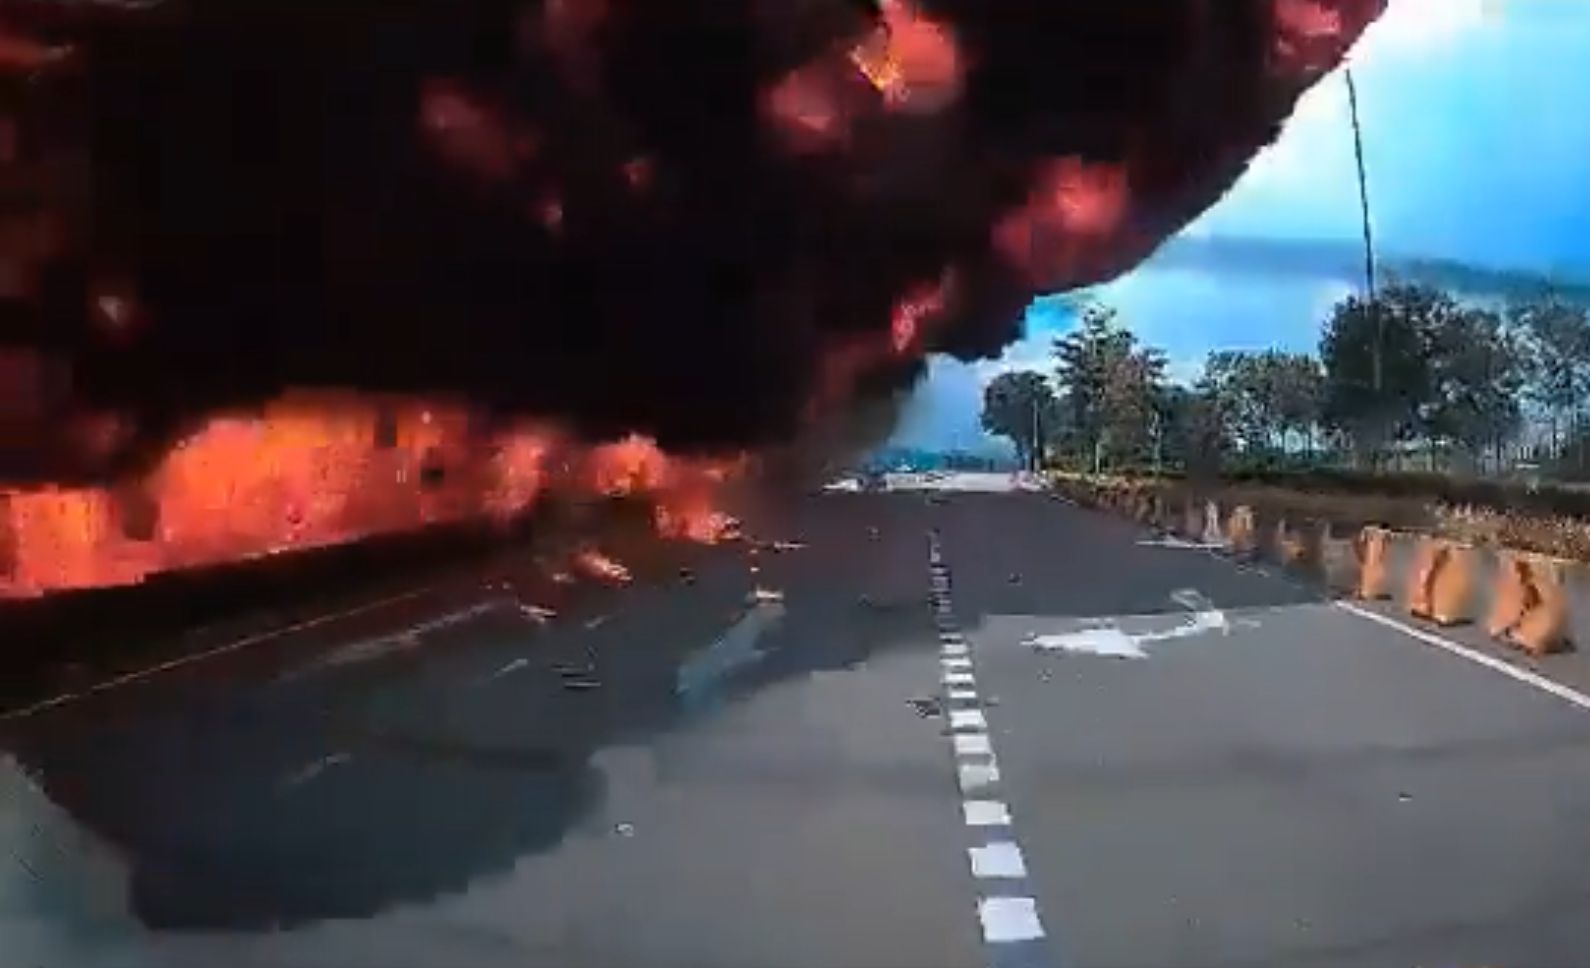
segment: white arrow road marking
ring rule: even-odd
[[[1067,633],[1036,635],[1028,638],[1028,644],[1037,649],[1048,651],[1061,651],[1115,658],[1142,659],[1149,657],[1144,645],[1214,632],[1229,633],[1232,625],[1223,611],[1214,607],[1208,598],[1194,589],[1181,589],[1171,594],[1172,600],[1193,612],[1190,621],[1166,630],[1137,633],[1126,632],[1112,623]]]

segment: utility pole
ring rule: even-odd
[[[1029,470],[1035,473],[1040,469],[1040,453],[1041,443],[1038,395],[1033,393],[1031,401],[1031,441],[1029,449]]]
[[[1351,68],[1345,68],[1344,74],[1348,95],[1361,209],[1361,218],[1364,247],[1364,271],[1366,296],[1376,319],[1376,337],[1373,348],[1373,386],[1377,393],[1383,389],[1382,345],[1384,325],[1377,307],[1374,302],[1376,294],[1372,232],[1361,126],[1359,117],[1356,85]]]
[[[1347,89],[1359,192],[1364,249],[1365,307],[1374,317],[1374,340],[1371,348],[1372,360],[1372,385],[1374,401],[1371,419],[1374,436],[1374,450],[1370,452],[1371,468],[1377,468],[1381,442],[1388,425],[1383,398],[1384,380],[1384,314],[1376,298],[1373,245],[1365,161],[1356,85],[1351,68],[1347,67],[1343,72]]]

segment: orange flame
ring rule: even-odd
[[[594,549],[585,549],[574,556],[573,563],[577,569],[591,577],[617,584],[624,584],[632,581],[632,574],[628,568],[620,562]]]
[[[443,158],[458,168],[488,180],[502,181],[512,177],[519,146],[527,136],[510,134],[502,120],[492,111],[476,102],[459,83],[443,79],[430,79],[421,87],[419,103],[419,121],[421,132]]]
[[[296,394],[273,403],[257,414],[217,417],[173,448],[147,476],[104,488],[0,490],[0,597],[38,596],[57,590],[137,583],[152,574],[359,540],[373,535],[477,518],[505,521],[532,510],[540,496],[555,483],[551,470],[574,450],[554,428],[528,423],[488,434],[464,407],[408,399]],[[634,494],[668,507],[656,514],[658,528],[669,537],[715,542],[730,533],[732,520],[712,506],[719,486],[742,463],[673,457],[639,436],[574,454],[587,475],[557,484],[604,494]]]
[[[713,506],[710,495],[695,494],[660,502],[654,513],[657,531],[665,537],[687,540],[705,544],[716,544],[738,536],[740,523],[737,519]]]
[[[1089,163],[1073,156],[1050,161],[1044,168],[1026,205],[1008,215],[994,226],[994,244],[1009,261],[1026,271],[1035,282],[1050,284],[1066,281],[1076,275],[1089,255],[1102,251],[1124,222],[1129,200],[1129,188],[1124,168],[1110,164]]]
[[[792,149],[803,152],[829,149],[847,139],[849,133],[850,117],[841,103],[837,80],[822,62],[818,61],[793,70],[768,91],[765,98],[764,109]]]
[[[958,94],[962,72],[958,45],[948,27],[923,15],[909,0],[881,0],[882,24],[850,52],[850,59],[867,81],[883,95],[885,106],[891,109],[936,110]]]

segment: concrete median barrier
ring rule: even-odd
[[[1205,501],[1204,510],[1204,522],[1202,534],[1202,540],[1207,544],[1220,546],[1224,544],[1225,537],[1221,524],[1221,509],[1214,500]]]
[[[1320,525],[1319,538],[1320,571],[1326,586],[1330,591],[1346,595],[1355,593],[1359,585],[1360,566],[1356,548],[1356,537],[1343,537],[1336,534],[1328,522]]]

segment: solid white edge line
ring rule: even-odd
[[[1337,607],[1349,613],[1392,629],[1548,693],[1590,712],[1590,697],[1569,687],[1533,672],[1427,631],[1351,603],[1335,602]]]

